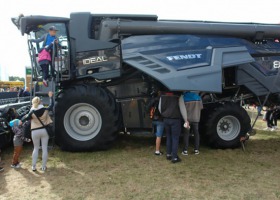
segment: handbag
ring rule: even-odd
[[[51,61],[51,57],[50,52],[49,52],[45,49],[43,49],[38,55],[38,62],[45,60]]]
[[[54,133],[52,124],[44,125],[40,118],[34,113],[36,112],[33,112],[33,113],[42,125],[42,128],[45,128],[50,138],[54,138],[55,136],[55,131]]]

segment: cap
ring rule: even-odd
[[[50,26],[49,29],[51,31],[58,31],[58,29],[54,26]]]
[[[9,125],[11,127],[18,126],[20,124],[20,120],[19,119],[15,119],[11,121],[10,120]]]

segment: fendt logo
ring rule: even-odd
[[[185,60],[194,59],[198,59],[202,58],[202,54],[185,54],[187,55],[181,55],[169,56],[165,57],[170,61],[179,60]]]
[[[280,61],[274,61],[273,63],[273,67],[278,69],[279,67],[280,69]]]
[[[109,61],[108,60],[106,56],[98,56],[96,57],[92,57],[87,59],[83,59],[83,61],[82,61],[84,65],[87,65],[97,63]]]

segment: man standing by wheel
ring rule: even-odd
[[[188,114],[186,119],[184,120],[189,122],[190,128],[189,130],[188,128],[185,134],[184,132],[184,148],[182,152],[182,155],[188,155],[189,138],[190,134],[190,129],[194,133],[195,139],[194,155],[198,155],[199,153],[199,147],[200,139],[199,130],[199,126],[201,111],[203,108],[201,97],[197,94],[193,92],[185,92],[182,96],[184,101],[185,107],[186,110]]]
[[[182,115],[186,117],[186,109],[179,108],[183,106],[181,104],[179,107],[179,95],[175,94],[171,92],[166,92],[161,95],[159,103],[159,110],[163,118],[163,122],[164,122],[167,140],[167,153],[166,158],[172,162],[172,163],[176,163],[181,161],[177,154],[178,153],[179,137],[181,133],[182,127],[181,121]],[[185,123],[189,124],[188,123],[187,120]]]

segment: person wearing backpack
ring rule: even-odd
[[[151,99],[148,108],[149,106],[150,114],[150,119],[152,119],[152,124],[155,129],[156,141],[156,149],[154,154],[157,156],[160,156],[164,154],[162,153],[164,152],[160,151],[161,141],[161,139],[163,135],[164,129],[164,125],[163,120],[160,113],[158,108],[159,102],[159,93],[155,93]]]

